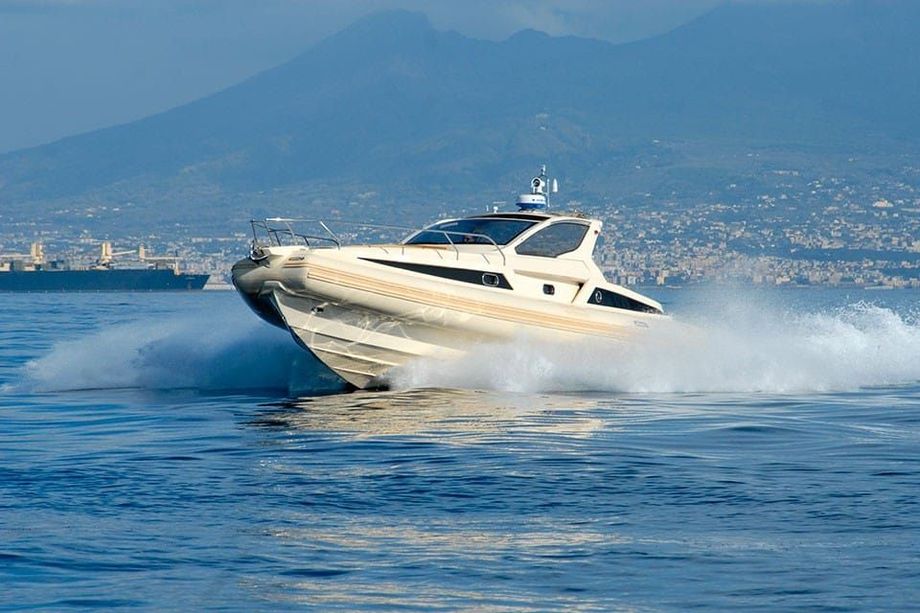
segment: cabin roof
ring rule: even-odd
[[[537,212],[530,211],[526,212],[499,212],[470,215],[465,218],[490,218],[517,219],[535,221],[544,221],[548,219],[562,217],[583,219],[589,221],[591,220],[581,213],[573,212]]]

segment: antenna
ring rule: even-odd
[[[558,193],[558,182],[555,178],[550,182],[546,172],[546,164],[542,165],[540,174],[531,180],[531,194],[521,194],[518,199],[517,206],[523,211],[536,209],[549,208],[550,194]]]

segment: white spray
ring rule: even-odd
[[[19,387],[37,391],[62,391],[128,388],[161,390],[186,388],[200,390],[277,390],[288,393],[336,390],[343,387],[336,377],[294,343],[289,334],[265,324],[248,313],[243,317],[236,310],[228,312],[195,313],[179,318],[152,318],[110,327],[77,339],[58,342],[47,355],[26,364]]]
[[[904,384],[920,381],[920,326],[913,316],[903,316],[888,308],[861,303],[827,312],[777,312],[764,306],[721,302],[718,313],[688,318],[697,329],[668,324],[651,331],[640,343],[627,345],[595,339],[576,344],[546,344],[522,337],[506,343],[477,346],[471,353],[455,362],[415,361],[392,374],[394,387],[456,387],[528,392],[571,391],[674,392],[764,392],[781,393],[839,391],[871,386]]]
[[[640,344],[626,345],[594,340],[576,344],[545,344],[523,337],[507,343],[477,346],[465,357],[453,362],[416,361],[396,370],[390,378],[395,388],[442,387],[502,390],[516,392],[593,391],[656,392],[756,392],[783,393],[852,390],[861,387],[906,384],[920,381],[920,325],[915,314],[863,303],[823,311],[768,307],[766,300],[740,300],[733,295],[711,299],[698,315],[682,312],[676,319],[693,324],[692,330],[679,324],[651,330]],[[287,394],[308,394],[342,389],[342,384],[285,333],[235,309],[227,312],[190,314],[179,319],[152,318],[107,328],[77,339],[57,343],[48,354],[25,365],[21,387],[41,391],[118,388],[225,390],[274,389]]]

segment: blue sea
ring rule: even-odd
[[[0,295],[0,610],[474,610],[481,611],[910,610],[920,601],[920,291],[812,290],[757,291],[737,289],[651,291],[678,320],[692,324],[633,347],[586,343],[578,347],[550,347],[521,338],[503,345],[479,346],[458,363],[415,363],[394,374],[391,391],[349,393],[284,333],[257,320],[233,293]]]

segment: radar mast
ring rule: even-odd
[[[549,208],[550,202],[550,194],[558,193],[558,181],[554,178],[551,182],[547,174],[546,164],[541,166],[541,172],[531,180],[531,192],[528,194],[521,194],[518,198],[517,205],[521,211],[535,210]]]

